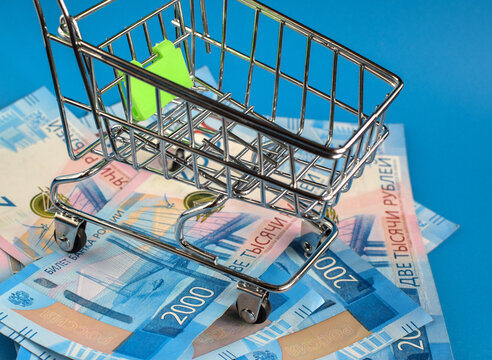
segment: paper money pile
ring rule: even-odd
[[[430,267],[426,254],[455,231],[458,227],[413,200],[408,171],[403,125],[389,124],[390,135],[380,148],[375,159],[329,215],[338,222],[340,234],[330,248],[299,283],[286,293],[270,294],[271,314],[264,323],[251,325],[239,320],[235,307],[238,291],[235,283],[225,276],[177,256],[88,224],[86,246],[76,254],[68,254],[58,249],[53,236],[53,208],[48,196],[50,182],[56,175],[80,172],[98,159],[91,154],[77,162],[67,161],[56,100],[47,89],[42,88],[0,111],[0,156],[2,163],[0,206],[0,332],[5,336],[0,343],[0,358],[37,359],[256,359],[451,359],[452,353]],[[302,244],[305,236],[317,236],[308,231],[299,219],[230,199],[219,211],[191,220],[185,229],[195,245],[218,254],[221,263],[253,276],[278,283],[290,277],[305,260]],[[175,243],[174,230],[176,220],[183,211],[213,195],[174,181],[166,183],[164,179],[117,164],[113,164],[95,177],[64,190],[65,200],[73,206],[146,234],[158,234],[163,242]],[[81,147],[95,137],[86,125],[88,120],[68,114]],[[327,125],[326,121],[307,121],[306,129],[313,138]],[[353,130],[348,125],[335,128],[336,137]],[[294,119],[281,119],[287,127]]]

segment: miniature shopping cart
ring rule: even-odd
[[[78,252],[86,242],[85,225],[89,222],[176,254],[237,279],[240,292],[236,303],[239,316],[248,323],[262,322],[268,317],[270,309],[268,298],[270,292],[282,292],[291,288],[323,254],[337,235],[337,227],[325,214],[375,157],[375,151],[388,135],[384,122],[387,108],[403,87],[402,81],[395,75],[358,54],[261,3],[251,0],[165,0],[145,13],[145,1],[139,3],[136,9],[125,8],[124,13],[138,18],[112,31],[115,16],[112,7],[123,1],[105,0],[73,15],[63,0],[56,0],[62,16],[56,20],[57,32],[50,31],[40,0],[34,0],[41,26],[56,93],[69,156],[75,161],[89,154],[100,156],[100,161],[82,173],[55,178],[51,187],[51,199],[58,209],[55,218],[55,239],[64,251]],[[227,199],[236,199],[296,216],[319,233],[319,239],[305,241],[306,261],[289,280],[281,284],[268,283],[219,264],[217,255],[186,241],[183,228],[187,220],[221,207]],[[180,181],[217,195],[208,201],[186,211],[179,218],[175,226],[176,247],[75,208],[59,197],[58,189],[61,184],[79,182],[96,174],[113,161],[129,164],[138,170],[146,170],[170,180]],[[98,138],[82,149],[74,146],[66,110],[67,105],[92,113]],[[68,96],[62,86],[66,82],[55,65],[55,46],[69,51],[78,75],[70,78],[70,86],[82,84],[84,97]],[[305,120],[313,107],[324,109],[328,124],[319,140],[306,135]],[[298,101],[300,113],[293,126],[288,126],[276,116],[281,107]],[[353,123],[342,139],[335,139],[334,128],[341,121]],[[116,96],[122,104],[125,115],[118,116],[106,109]],[[218,83],[200,76],[196,70],[206,64],[216,76]],[[102,21],[96,35],[104,38],[93,40],[94,31],[84,31],[84,26],[94,28],[98,19]],[[269,95],[268,108],[254,107]],[[342,93],[353,92],[345,101]],[[284,86],[289,86],[293,90],[285,93]]]

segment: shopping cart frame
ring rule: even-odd
[[[402,89],[403,83],[399,77],[353,51],[259,2],[252,0],[235,0],[255,10],[254,34],[258,32],[258,18],[264,14],[279,23],[279,35],[276,67],[272,68],[255,60],[256,34],[253,39],[252,51],[247,60],[244,55],[226,46],[227,12],[228,0],[223,0],[223,32],[221,42],[209,36],[204,0],[199,0],[203,30],[198,32],[195,22],[195,0],[190,1],[191,26],[186,26],[180,0],[169,1],[164,5],[97,46],[84,41],[78,26],[79,21],[95,13],[116,0],[105,0],[74,16],[70,14],[63,0],[57,0],[62,14],[57,36],[49,32],[39,0],[33,0],[39,17],[59,107],[68,152],[71,159],[77,160],[90,153],[102,156],[102,160],[84,172],[56,178],[52,183],[50,195],[53,203],[59,210],[55,217],[56,241],[63,250],[73,252],[79,251],[85,242],[85,225],[87,221],[184,257],[237,279],[240,292],[237,303],[239,315],[247,322],[261,322],[269,316],[268,296],[270,292],[280,292],[288,290],[300,279],[328,248],[337,235],[337,226],[325,216],[327,208],[336,204],[341,193],[349,189],[354,178],[361,176],[365,165],[374,159],[375,151],[388,135],[384,122],[387,108]],[[283,284],[268,283],[219,264],[216,256],[187,242],[183,233],[184,223],[190,218],[213,210],[223,205],[228,198],[234,198],[300,217],[321,234],[317,244],[305,243],[307,261]],[[185,182],[178,172],[187,168],[195,174],[191,185],[215,191],[218,195],[214,201],[189,210],[182,214],[176,225],[176,237],[180,247],[173,246],[77,209],[62,201],[58,195],[58,187],[63,184],[81,181],[95,175],[113,161],[128,163],[136,169],[144,169],[160,174],[166,178]],[[217,100],[211,99],[193,89],[189,89],[143,69],[113,54],[111,46],[114,41],[126,36],[134,59],[131,32],[138,27],[144,28],[150,55],[143,63],[152,61],[150,36],[146,23],[157,16],[162,21],[161,12],[174,7],[176,36],[174,44],[183,48],[191,75],[195,81],[195,49],[197,40],[202,40],[208,48],[214,46],[221,48],[221,63],[218,89],[200,81],[200,85],[217,94]],[[329,136],[326,144],[320,144],[302,136],[307,92],[316,92],[308,83],[310,48],[314,41],[334,51],[331,94],[317,93],[330,103]],[[157,111],[155,128],[145,128],[132,121],[130,81],[132,77],[151,85],[156,89],[157,110],[160,105],[161,89],[177,97],[176,108],[182,107],[187,120],[181,123],[188,126],[188,135],[166,135],[163,128],[166,121],[177,121]],[[64,96],[59,83],[51,42],[55,42],[72,48],[88,96],[89,104]],[[303,89],[303,108],[297,133],[292,133],[274,123],[278,98],[278,82],[283,77]],[[283,31],[286,27],[298,32],[307,38],[305,74],[301,82],[281,72],[280,67]],[[275,74],[275,91],[271,121],[254,112],[248,102],[253,66],[261,67]],[[245,102],[240,102],[221,92],[224,70],[224,55],[227,51],[249,62],[248,86]],[[99,138],[76,154],[73,148],[65,108],[67,104],[93,113]],[[341,56],[359,66],[359,103],[357,109],[336,99],[337,60]],[[393,87],[382,103],[370,114],[363,114],[364,75],[366,71]],[[340,147],[330,146],[334,123],[334,110],[337,106],[358,116],[358,130]],[[238,124],[257,134],[257,139],[247,144],[236,138],[232,139],[255,154],[257,161],[253,164],[229,153],[228,144],[234,136],[231,129]],[[122,101],[126,106],[126,120],[105,112],[101,94],[110,87],[118,87]],[[222,126],[207,143],[195,144],[194,127],[210,115],[222,120]],[[315,194],[303,190],[298,184],[306,181],[305,174],[314,169],[330,173],[328,184],[313,184],[322,191]],[[115,73],[115,80],[103,88],[98,86],[94,66],[95,61],[111,66]],[[224,168],[214,172],[198,165],[197,157],[210,159]],[[148,165],[160,155],[163,169],[157,171]],[[300,152],[310,153],[311,159],[304,162],[294,156]],[[137,156],[138,151],[152,154],[145,162],[139,162]],[[186,149],[189,155],[182,159],[172,149]],[[268,138],[273,150],[267,153],[262,138]],[[168,160],[179,165],[179,171],[169,171]],[[331,162],[332,168],[317,163],[321,158]],[[290,168],[290,175],[279,169],[284,165]],[[281,199],[290,202],[290,207],[280,206]],[[199,115],[192,116],[192,109],[200,109]],[[219,139],[225,144],[223,150],[218,147]],[[275,151],[281,154],[275,159],[270,158]],[[300,171],[296,171],[296,163],[304,168]],[[273,194],[268,200],[267,192]],[[127,84],[125,92],[122,82]]]

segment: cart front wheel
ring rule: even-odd
[[[76,235],[71,242],[66,236],[57,234],[55,230],[54,235],[55,239],[59,247],[63,250],[69,253],[75,253],[81,250],[85,245],[87,240],[87,236],[84,228],[78,227]]]
[[[261,324],[267,320],[272,310],[270,302],[266,297],[261,303],[256,321],[254,321],[254,315],[251,310],[247,309],[240,309],[236,301],[236,308],[241,319],[248,323]]]

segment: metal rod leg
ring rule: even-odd
[[[218,256],[197,247],[187,242],[184,236],[184,225],[187,220],[193,217],[206,213],[213,211],[218,208],[224,205],[228,198],[227,196],[223,195],[219,195],[212,201],[195,207],[187,210],[182,213],[178,219],[175,230],[175,235],[176,239],[181,245],[184,248],[194,252],[199,255],[213,261],[216,265],[218,258]]]

